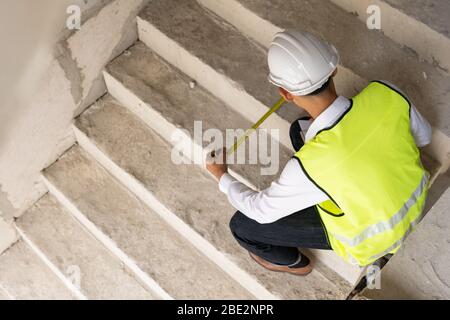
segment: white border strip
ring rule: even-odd
[[[111,174],[134,194],[144,203],[153,210],[167,223],[186,239],[201,253],[207,257],[248,291],[256,298],[262,300],[278,300],[280,298],[271,293],[254,278],[231,261],[222,253],[193,229],[161,203],[151,192],[147,190],[143,184],[122,169],[109,158],[79,129],[74,125],[74,131],[80,146],[95,159]]]
[[[98,240],[114,255],[120,259],[125,265],[128,268],[134,273],[137,278],[148,290],[164,300],[173,300],[173,298],[142,270],[138,266],[133,260],[120,249],[117,246],[113,241],[100,230],[84,215],[78,209],[61,191],[44,176],[42,177],[50,192],[56,199],[69,210],[76,220],[77,220]]]
[[[89,300],[73,283],[68,280],[64,274],[60,271],[58,267],[54,265],[38,247],[28,237],[17,225],[13,225],[22,239],[31,249],[45,264],[63,283],[74,295],[77,299],[82,300]]]

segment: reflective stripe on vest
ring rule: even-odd
[[[399,240],[390,247],[382,252],[378,254],[372,256],[368,259],[375,261],[384,256],[388,254],[401,246],[406,239],[414,229],[422,220],[424,216],[421,214],[418,218],[411,223],[403,238]]]
[[[306,176],[331,199],[316,206],[326,228],[330,244],[336,253],[348,261],[364,266],[387,254],[396,252],[422,218],[422,213],[428,190],[429,175],[421,164],[420,154],[410,130],[410,104],[402,94],[382,83],[373,82],[352,100],[352,105],[332,127],[322,130],[313,139],[306,143],[295,156]]]
[[[376,224],[372,225],[368,227],[362,232],[355,237],[351,239],[345,237],[337,234],[333,234],[334,237],[340,241],[343,242],[352,247],[354,247],[358,245],[364,241],[380,233],[391,230],[403,220],[406,216],[409,210],[413,205],[417,203],[418,199],[422,194],[428,186],[429,178],[429,174],[425,172],[420,184],[408,200],[404,204],[402,208],[393,216],[389,220],[380,222]],[[395,247],[385,253],[388,254],[391,250],[397,248]]]
[[[400,248],[400,247],[418,224],[421,222],[424,216],[422,213],[417,219],[411,222],[407,230],[402,238],[396,242],[391,246],[383,251],[377,254],[373,255],[368,259],[371,261],[375,261],[390,253],[393,253]],[[429,173],[426,174],[426,179],[422,180],[423,186],[422,193],[425,189],[429,181]],[[350,255],[349,260],[354,264],[358,264],[357,259]],[[415,195],[419,196],[421,193],[418,192],[419,188],[415,194]],[[394,229],[394,224],[392,224],[390,229]],[[337,238],[336,235],[333,236]],[[406,216],[406,212],[405,214],[404,216]],[[378,232],[381,233],[382,231]]]

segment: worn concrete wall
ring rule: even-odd
[[[40,179],[40,171],[51,163],[74,142],[70,129],[72,119],[104,94],[106,89],[101,72],[106,63],[114,58],[137,40],[136,14],[147,0],[65,0],[56,2],[52,0],[31,1],[25,0],[5,0],[0,3],[0,17],[2,24],[9,27],[0,29],[0,40],[7,45],[2,47],[0,58],[2,73],[0,82],[0,218],[10,222],[14,216],[18,216],[46,191]],[[66,28],[67,8],[70,4],[78,4],[82,11],[82,26],[80,30],[71,31]]]
[[[2,54],[1,64],[7,69],[8,78],[4,77],[2,83],[0,119],[0,179],[2,203],[8,201],[15,210],[14,215],[19,214],[45,191],[39,180],[39,172],[59,155],[71,142],[67,135],[71,119],[105,93],[105,86],[101,74],[104,65],[133,43],[137,38],[135,19],[137,11],[145,0],[102,0],[58,1],[41,1],[31,9],[29,1],[7,1],[1,3],[1,18],[13,17],[9,23],[14,32],[2,35],[10,43],[8,54]],[[81,30],[74,33],[65,29],[66,12],[67,4],[79,3],[83,11],[83,22]],[[68,38],[61,41],[55,41],[61,36]]]

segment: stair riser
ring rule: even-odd
[[[450,39],[436,31],[420,21],[418,21],[381,0],[360,0],[356,1],[350,0],[331,0],[331,1],[349,12],[356,13],[361,21],[366,22],[368,17],[367,8],[371,5],[377,5],[381,10],[381,31],[396,42],[411,48],[417,52],[421,58],[432,64],[437,63],[440,65],[442,71],[445,72],[450,72]],[[441,67],[447,70],[443,71]]]
[[[74,218],[77,220],[98,240],[115,256],[122,261],[128,270],[133,273],[138,281],[148,290],[161,300],[173,300],[173,298],[164,290],[158,284],[136,265],[136,263],[117,247],[111,239],[100,231],[88,218],[84,216],[65,194],[59,190],[57,186],[50,182],[44,175],[42,178],[48,189],[51,194],[70,211]]]
[[[48,268],[61,282],[73,295],[75,297],[79,300],[87,300],[87,297],[71,282],[67,278],[48,258],[27,236],[20,228],[16,226],[16,230],[20,237]]]
[[[148,22],[138,17],[138,21],[139,37],[141,41],[175,67],[181,70],[190,77],[196,80],[196,82],[205,88],[227,104],[231,108],[252,122],[256,122],[261,116],[267,112],[267,107],[249,94],[239,85],[224,75],[218,72],[187,51],[174,41],[170,39]],[[280,130],[280,142],[286,147],[291,148],[291,143],[289,139],[289,124],[276,114],[274,114],[260,127],[264,129],[277,128]]]
[[[169,121],[161,114],[152,108],[152,106],[147,104],[131,91],[126,88],[115,78],[105,71],[104,76],[108,88],[108,92],[124,106],[133,113],[168,142],[177,147],[177,151],[185,155],[190,162],[200,166],[206,170],[204,161],[210,151],[205,148],[192,138],[188,132],[181,132],[179,127]],[[230,174],[243,183],[257,190],[257,187],[241,175],[230,169]],[[177,137],[176,142],[172,137]]]
[[[6,299],[15,300],[70,300],[83,299],[83,296],[68,288],[69,284],[64,282],[64,278],[51,270],[50,266],[44,261],[37,251],[30,247],[22,238],[0,256],[0,297],[4,295]]]
[[[22,237],[35,248],[56,273],[60,274],[64,280],[70,284],[74,284],[76,289],[86,298],[92,300],[102,300],[106,299],[121,300],[125,299],[152,300],[156,298],[139,283],[129,270],[124,269],[122,262],[101,243],[58,201],[50,194],[46,194],[22,216],[16,221],[16,225]]]

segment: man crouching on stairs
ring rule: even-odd
[[[298,248],[333,250],[346,261],[362,266],[367,266],[385,255],[395,253],[422,218],[422,213],[428,190],[430,175],[422,166],[419,148],[429,144],[431,139],[431,127],[401,91],[386,82],[374,81],[351,100],[337,95],[333,79],[337,72],[339,54],[333,46],[306,32],[286,31],[276,35],[268,51],[269,81],[277,86],[283,98],[305,110],[311,117],[300,119],[292,124],[290,134],[295,154],[287,164],[280,177],[268,189],[257,192],[240,183],[228,174],[226,164],[210,164],[206,167],[219,181],[220,190],[226,194],[230,202],[238,211],[230,221],[231,232],[242,247],[246,249],[257,263],[270,270],[305,276],[313,270],[310,261]],[[226,163],[224,151],[221,160]]]

